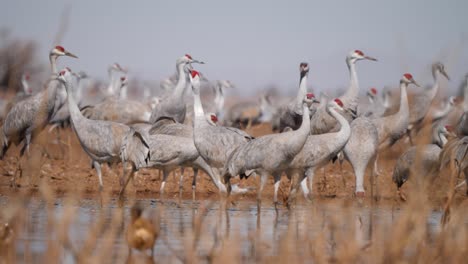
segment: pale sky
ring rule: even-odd
[[[275,84],[285,91],[295,90],[298,83],[298,66],[301,61],[310,63],[309,84],[319,90],[333,89],[337,87],[347,87],[349,78],[344,59],[350,50],[359,49],[368,55],[378,58],[379,62],[359,62],[357,69],[362,91],[372,86],[380,88],[387,84],[396,85],[404,72],[410,72],[419,83],[428,84],[432,82],[428,65],[435,60],[443,61],[452,80],[449,87],[458,87],[460,80],[468,70],[468,15],[468,0],[402,0],[382,1],[370,0],[316,1],[308,0],[298,1],[246,0],[226,1],[214,0],[182,1],[102,1],[90,0],[70,1],[48,0],[11,0],[2,4],[0,11],[0,26],[9,28],[15,36],[35,40],[39,45],[41,60],[47,63],[48,52],[53,45],[60,44],[79,56],[80,60],[62,59],[59,63],[59,67],[70,66],[74,71],[84,70],[90,75],[103,79],[107,78],[107,66],[115,61],[131,69],[132,75],[149,80],[161,80],[175,71],[175,60],[186,52],[208,64],[196,67],[210,79],[228,79],[234,82],[244,96],[270,84]],[[53,43],[61,21],[60,17],[67,5],[71,6],[68,29],[60,43]]]

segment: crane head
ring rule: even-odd
[[[56,46],[51,50],[50,55],[61,56],[67,56],[75,58],[79,58],[78,57],[70,52],[68,52],[63,46],[57,45],[59,46]]]
[[[376,97],[378,92],[376,88],[373,87],[369,89],[367,93],[368,96],[373,99],[374,98]]]
[[[212,122],[217,123],[218,121],[218,119],[216,115],[214,114],[210,114],[210,118]]]
[[[71,73],[71,72],[70,68],[67,67],[65,68],[59,72],[58,78],[57,79],[62,82],[65,83],[66,83],[66,80],[70,77]]]
[[[235,88],[235,86],[231,81],[227,80],[221,80],[217,81],[217,83],[218,87],[223,88]]]
[[[307,93],[306,96],[307,100],[311,101],[313,103],[320,103],[320,102],[315,96],[313,93]]]
[[[432,65],[432,72],[435,78],[435,74],[437,71],[440,72],[445,78],[446,76],[447,80],[451,80],[450,79],[446,71],[445,70],[445,66],[441,62],[437,62]]]
[[[335,104],[341,108],[339,109],[343,109],[344,105],[342,101],[340,99],[336,98],[337,99],[334,99]]]
[[[120,79],[121,83],[121,86],[123,86],[127,84],[127,78],[124,76],[123,75]]]
[[[411,84],[411,83],[419,87],[421,86],[414,80],[412,75],[409,73],[405,73],[402,78],[401,81],[402,82],[406,83],[407,84]]]
[[[202,61],[196,60],[189,54],[185,54],[185,55],[181,57],[178,59],[176,64],[178,65],[181,64],[193,64],[191,63],[206,64]]]
[[[119,72],[126,73],[127,73],[127,70],[122,67],[119,63],[115,63],[110,66],[109,65],[108,71],[110,75],[113,71]]]
[[[301,74],[306,73],[308,73],[309,69],[308,63],[304,62],[301,62],[300,65],[300,70]]]
[[[199,94],[200,88],[200,73],[197,71],[192,69],[188,69],[189,71],[189,78],[192,85],[192,89],[195,94]]]
[[[354,62],[360,60],[366,60],[377,61],[377,59],[376,58],[365,55],[361,50],[353,50],[355,51],[351,51],[347,58],[347,60]]]

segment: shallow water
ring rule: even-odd
[[[277,217],[273,207],[266,205],[262,206],[259,228],[257,230],[257,208],[254,202],[239,202],[227,211],[227,215],[219,209],[219,203],[206,201],[197,202],[183,201],[179,204],[172,200],[143,199],[139,201],[145,209],[146,217],[155,216],[154,212],[158,211],[161,219],[161,236],[167,237],[167,241],[158,240],[155,250],[155,255],[160,259],[174,260],[173,254],[168,248],[168,243],[175,251],[183,251],[184,243],[183,237],[189,235],[192,228],[192,219],[200,212],[200,208],[205,208],[209,207],[203,220],[203,230],[198,248],[200,256],[208,253],[214,244],[215,234],[239,237],[241,255],[248,255],[251,242],[249,235],[259,230],[260,238],[268,245],[266,253],[274,255],[278,246],[278,241],[288,228],[288,224],[293,220],[297,235],[306,232],[310,236],[316,235],[328,227],[331,218],[336,217],[345,218],[337,228],[358,227],[364,240],[368,239],[371,231],[371,220],[374,226],[391,226],[397,219],[401,211],[393,209],[389,206],[378,206],[373,209],[367,206],[350,205],[345,209],[337,203],[329,203],[309,205],[298,205],[293,213],[281,208]],[[27,224],[23,228],[23,232],[18,236],[17,251],[18,260],[23,260],[27,254],[34,259],[45,254],[49,239],[54,239],[54,235],[47,231],[49,218],[46,203],[37,197],[28,202]],[[79,247],[88,236],[90,228],[99,218],[102,211],[106,225],[110,225],[118,204],[114,201],[102,208],[96,199],[82,199],[74,204],[76,215],[69,231],[71,242]],[[117,262],[125,262],[119,258],[127,255],[127,248],[124,231],[117,236],[113,244],[114,252],[119,252],[114,257]],[[432,232],[437,232],[441,217],[441,211],[431,211],[427,218],[427,225]],[[61,219],[65,207],[63,199],[57,199],[53,206],[54,218]],[[129,201],[124,206],[124,226],[129,222]],[[0,203],[2,207],[9,203],[9,197],[0,197]],[[73,262],[70,255],[66,254],[62,258],[64,262]],[[103,242],[100,235],[98,241]]]

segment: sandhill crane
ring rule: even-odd
[[[410,116],[407,92],[407,88],[408,84],[414,84],[417,86],[419,86],[413,78],[412,74],[405,73],[400,81],[400,107],[397,113],[387,116],[381,118],[373,119],[372,122],[375,126],[377,130],[378,134],[379,146],[379,150],[381,150],[391,146],[397,142],[407,131]],[[380,174],[377,164],[378,160],[378,154],[376,155],[374,168],[376,175]]]
[[[118,95],[121,89],[119,80],[123,75],[127,73],[128,72],[117,63],[114,63],[108,67],[109,81],[109,83],[107,87],[105,92],[106,96],[111,96]]]
[[[300,127],[302,119],[303,112],[303,101],[307,93],[307,88],[306,86],[307,82],[303,77],[307,78],[307,76],[302,76],[302,74],[307,75],[307,71],[301,71],[300,82],[296,98],[286,105],[280,110],[279,123],[279,131],[283,131],[284,127],[289,127],[296,131]],[[307,63],[301,63],[300,68],[308,68]]]
[[[310,132],[310,121],[309,112],[307,104],[310,100],[308,96],[304,95],[302,102],[302,118],[300,127],[297,130],[284,132],[280,134],[272,134],[256,138],[240,146],[234,150],[227,160],[223,170],[224,180],[228,187],[228,194],[230,189],[230,181],[231,177],[244,174],[248,171],[253,170],[260,174],[261,183],[257,195],[257,203],[258,211],[260,211],[261,201],[261,195],[268,176],[273,174],[274,180],[274,204],[276,210],[278,205],[277,197],[280,181],[281,173],[286,170],[293,159],[302,149]],[[307,76],[309,69],[307,63],[300,63],[300,87],[306,87],[307,83]]]
[[[443,121],[454,109],[459,100],[458,98],[454,96],[450,96],[446,101],[443,107],[443,108],[436,110],[433,112],[431,114],[432,123],[439,123]]]
[[[202,104],[200,97],[200,75],[198,71],[190,70],[189,78],[191,83],[194,100],[193,141],[196,148],[199,154],[213,170],[216,175],[219,176],[223,167],[233,150],[242,145],[254,138],[241,130],[222,126],[214,126],[209,122],[206,119]]]
[[[364,115],[365,116],[372,118],[378,118],[383,116],[387,110],[389,105],[388,102],[385,102],[386,98],[385,92],[383,96],[379,96],[376,88],[373,87],[369,89],[369,90],[366,94],[369,101],[369,103],[365,105],[362,105],[362,104],[358,106],[358,116]]]
[[[337,119],[341,127],[338,132],[321,134],[319,135],[309,135],[303,148],[294,158],[288,167],[287,174],[290,179],[292,178],[294,174],[299,174],[298,180],[293,183],[288,202],[289,205],[296,195],[299,183],[302,183],[303,194],[307,198],[309,198],[309,190],[312,191],[312,187],[314,172],[316,169],[328,163],[330,159],[334,157],[337,153],[341,151],[349,139],[351,132],[350,126],[348,122],[340,112],[346,111],[343,104],[340,99],[335,99],[327,104],[327,109],[333,117]],[[309,182],[309,186],[307,189],[307,179]]]
[[[151,110],[150,106],[146,104],[139,101],[119,98],[118,95],[114,95],[107,98],[101,102],[95,105],[82,108],[82,112],[84,116],[90,119],[97,120],[105,120],[117,122],[125,124],[144,123],[149,122],[151,114]],[[126,78],[122,76],[119,80],[119,89],[126,84]]]
[[[407,132],[411,143],[412,145],[413,143],[412,139],[413,135],[411,134],[417,134],[422,127],[424,118],[428,112],[435,97],[439,89],[440,75],[442,75],[450,81],[448,74],[446,73],[444,65],[439,62],[437,62],[432,65],[432,73],[434,81],[434,85],[430,88],[417,95],[413,96],[414,100],[413,99],[410,105],[410,116],[408,130]]]
[[[155,123],[161,117],[168,117],[172,118],[177,121],[175,122],[184,123],[185,118],[186,114],[186,105],[183,99],[183,95],[187,85],[187,78],[185,69],[187,64],[197,63],[201,64],[205,63],[194,59],[193,59],[188,53],[180,58],[176,62],[176,67],[178,75],[178,79],[177,84],[172,93],[161,101],[152,111],[150,119],[150,123]]]
[[[356,180],[355,194],[359,197],[363,197],[365,193],[363,185],[364,185],[364,176],[367,165],[376,156],[378,147],[378,134],[377,130],[369,118],[361,116],[351,122],[350,126],[351,128],[351,135],[343,150],[344,156],[351,164],[353,168]],[[371,175],[371,179],[373,179],[373,175]]]
[[[6,115],[16,103],[25,99],[31,96],[33,92],[29,84],[30,76],[28,73],[23,73],[21,77],[21,81],[22,91],[18,91],[16,95],[6,103],[4,110],[4,111],[1,113]]]
[[[216,118],[224,119],[224,106],[225,98],[224,93],[225,95],[225,89],[231,89],[235,87],[233,83],[231,81],[227,80],[218,80],[214,83],[213,88],[213,90],[215,95],[214,102],[214,110],[213,108]]]
[[[149,135],[167,135],[174,136],[173,140],[180,141],[176,137],[181,137],[189,139],[189,141],[181,142],[189,152],[195,150],[196,154],[197,152],[193,142],[193,128],[187,125],[178,123],[174,120],[169,118],[162,118],[155,123],[148,132]],[[225,188],[217,174],[214,174],[212,170],[205,161],[197,156],[196,159],[189,158],[181,165],[193,168],[194,174],[192,184],[192,197],[195,197],[196,185],[196,181],[198,174],[198,170],[201,169],[209,175],[215,185],[221,192],[225,192]],[[163,169],[163,181],[161,185],[160,191],[163,192],[166,180],[171,168],[169,169]],[[207,114],[206,119],[209,122],[214,126],[217,121],[217,117],[213,114]],[[182,189],[183,179],[183,170],[182,170],[179,182],[179,188]],[[161,150],[167,152],[172,150],[172,149],[165,150],[162,144]]]
[[[419,146],[413,146],[408,149],[398,158],[393,171],[392,180],[396,185],[398,190],[398,194],[402,200],[406,200],[406,197],[400,189],[402,186],[408,179],[412,171],[422,176],[430,174],[439,169],[439,156],[443,147],[447,142],[447,137],[452,128],[449,126],[433,125],[433,133],[432,144],[430,144]],[[417,167],[413,167],[416,165],[417,163]]]
[[[0,150],[0,159],[2,159],[9,147],[11,142],[17,145],[21,142],[24,144],[19,155],[23,156],[25,149],[29,154],[29,146],[32,140],[33,135],[44,128],[53,113],[55,105],[56,93],[58,88],[61,84],[56,80],[49,80],[44,90],[30,97],[15,104],[6,116],[3,125],[0,130],[1,149]],[[56,61],[58,57],[63,56],[78,57],[67,51],[61,46],[56,46],[51,51],[49,55],[53,76],[56,72]]]
[[[143,136],[128,126],[123,124],[109,121],[87,119],[81,113],[73,96],[72,89],[71,73],[65,70],[60,72],[58,79],[64,84],[67,92],[68,104],[71,121],[75,132],[83,149],[91,159],[93,165],[96,170],[99,181],[99,191],[102,191],[103,185],[101,170],[101,163],[116,163],[121,161],[125,153],[125,162],[131,162],[133,167],[141,167],[145,166],[149,158],[149,147]]]
[[[373,196],[373,188],[374,174],[377,170],[376,167],[377,152],[379,148],[391,145],[397,141],[405,133],[408,123],[408,102],[406,88],[411,83],[417,85],[411,74],[405,73],[400,81],[400,109],[396,114],[376,119],[370,119],[366,117],[360,117],[354,120],[351,124],[351,135],[349,140],[344,149],[345,158],[350,162],[353,168],[356,179],[356,187],[355,192],[357,197],[363,197],[365,193],[363,185],[365,171],[369,162],[374,159],[371,178],[371,192]]]
[[[353,111],[353,112],[357,112],[357,109],[359,97],[359,87],[355,65],[357,61],[362,60],[367,60],[376,61],[376,59],[372,57],[364,55],[363,51],[355,50],[350,52],[346,59],[346,62],[349,70],[350,76],[350,84],[348,90],[341,96],[339,98],[343,103],[345,107]],[[313,115],[311,121],[311,134],[318,134],[325,133],[336,127],[337,122],[336,119],[329,115],[325,108],[322,108]],[[345,115],[349,122],[353,118],[349,115]]]
[[[151,258],[154,254],[154,247],[156,240],[160,234],[160,230],[159,221],[154,223],[149,220],[142,217],[143,209],[140,204],[135,204],[131,209],[130,215],[131,219],[126,231],[126,238],[128,245],[128,254],[130,259],[132,248],[142,251],[151,250]]]

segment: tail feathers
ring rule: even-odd
[[[131,128],[125,137],[122,144],[121,149],[120,155],[123,162],[132,162],[136,169],[138,169],[147,166],[150,159],[150,149],[148,141],[142,134],[138,132]]]
[[[88,106],[85,106],[81,108],[80,109],[81,112],[83,116],[89,119],[93,119],[93,114],[94,106],[90,105],[86,105]]]

